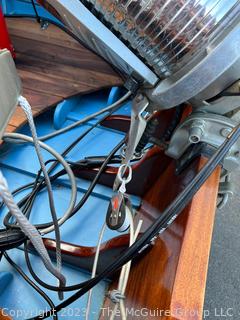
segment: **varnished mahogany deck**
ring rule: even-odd
[[[219,166],[198,192],[188,206],[171,226],[161,236],[149,252],[136,264],[132,268],[126,292],[126,305],[129,311],[128,319],[142,319],[187,320],[202,320],[202,315],[204,300],[209,257],[216,206],[220,168]],[[152,223],[175,197],[189,182],[207,160],[201,157],[179,176],[175,176],[175,169],[173,161],[153,185],[144,197],[143,202],[138,214],[138,218],[143,217],[145,228]],[[112,309],[113,305],[106,299],[101,319],[108,320],[108,308]],[[117,282],[111,286],[116,289]]]
[[[29,100],[32,106],[34,115],[35,115],[71,96],[88,93],[107,87],[122,85],[122,80],[107,63],[90,51],[85,48],[70,36],[54,25],[50,25],[46,30],[42,30],[36,20],[31,19],[13,18],[8,18],[7,23],[10,36],[16,51],[16,65],[23,84],[23,93]],[[25,122],[25,117],[19,107],[10,122],[7,131],[11,132],[21,125]]]

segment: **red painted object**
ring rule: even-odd
[[[7,48],[11,52],[13,57],[15,58],[15,54],[13,46],[11,43],[10,38],[8,33],[7,28],[4,17],[1,10],[1,6],[0,8],[0,49],[3,49]]]

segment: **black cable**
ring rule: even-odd
[[[40,21],[44,21],[48,23],[52,24],[56,26],[73,38],[75,40],[84,47],[85,47],[96,56],[97,56],[101,59],[106,61],[108,63],[110,62],[106,60],[106,59],[97,52],[95,51],[89,46],[79,38],[73,33],[65,26],[59,22],[59,23],[51,19],[43,17],[38,15]],[[35,19],[37,18],[36,15],[28,14],[4,14],[4,17],[9,18],[30,18]],[[127,80],[126,79],[125,75],[120,72],[122,71],[118,69],[113,65],[110,66],[118,73],[118,74],[123,80]]]
[[[38,283],[43,287],[49,290],[57,292],[59,291],[59,289],[64,292],[68,292],[77,290],[81,289],[84,285],[88,284],[90,280],[77,284],[69,286],[59,287],[51,285],[48,284],[38,277],[34,270],[33,270],[30,258],[28,246],[28,242],[25,242],[24,247],[24,251],[26,264],[29,271],[34,280]]]
[[[18,193],[26,190],[33,187],[34,186],[34,182],[32,183],[30,183],[20,187],[16,189],[12,192],[13,195],[17,195]],[[0,204],[0,210],[2,209],[5,204],[3,200]]]
[[[40,190],[42,190],[45,185],[44,182],[44,178],[39,184],[38,182],[39,176],[37,176],[34,184],[31,184],[34,186],[32,191],[21,200],[18,205],[21,209],[27,202],[28,204],[23,211],[24,214],[29,217],[30,215],[29,209],[31,209],[34,200]],[[119,106],[117,106],[110,111],[103,117],[100,119],[93,125],[83,133],[66,148],[61,155],[64,157],[88,134],[102,122],[122,106],[122,104]],[[106,159],[107,163],[101,171],[100,167],[100,173],[95,178],[95,182],[93,181],[83,198],[83,200],[81,199],[74,209],[74,214],[80,209],[87,200],[91,192],[89,194],[89,190],[91,187],[91,191],[95,186],[95,185],[99,179],[101,174],[105,169],[108,163],[111,159],[115,153],[115,151],[113,155],[111,151],[109,160],[109,155]],[[8,228],[14,228],[19,229],[18,225],[11,224],[9,221],[11,218],[11,214],[12,213],[8,212],[3,221],[4,225]],[[49,222],[44,224],[36,225],[36,228],[41,229],[51,226],[53,222]],[[55,161],[51,167],[49,168],[48,173],[50,173],[55,169],[58,164],[58,161]],[[53,180],[51,176],[50,178],[51,182],[55,180],[59,176],[55,175]],[[21,187],[25,190],[30,184]],[[21,188],[17,188],[17,192],[21,192]],[[116,149],[114,147],[113,151]],[[16,191],[15,189],[14,195]]]
[[[16,248],[23,244],[26,240],[27,238],[24,233],[20,230],[8,229],[4,229],[0,230],[0,251],[4,252],[10,249]]]
[[[186,187],[164,211],[160,216],[134,244],[122,253],[118,260],[109,265],[106,269],[94,278],[89,281],[88,284],[74,294],[63,302],[56,306],[56,310],[59,311],[63,308],[67,307],[82,296],[96,285],[103,279],[111,274],[120,268],[129,261],[131,260],[148,245],[149,245],[154,237],[158,236],[159,232],[165,228],[176,219],[176,218],[208,178],[214,171],[232,147],[240,137],[240,125],[238,125],[222,145],[200,171]],[[33,318],[36,319],[43,319],[49,317],[51,310],[38,317]]]
[[[69,216],[71,217],[78,212],[85,203],[91,194],[97,183],[102,174],[105,170],[109,162],[116,152],[123,146],[125,142],[125,138],[122,140],[121,140],[109,154],[103,163],[99,170],[97,174],[94,178],[89,187],[87,191],[83,196],[79,203],[77,204],[73,210],[71,215]]]
[[[94,179],[91,183],[87,191],[82,198],[79,203],[75,208],[72,213],[71,217],[83,206],[91,194],[99,179],[102,174],[105,170],[110,160],[119,149],[121,148],[125,141],[125,137],[120,143],[118,143],[110,153],[103,163],[97,174]],[[24,248],[26,261],[29,271],[35,280],[41,285],[46,288],[50,290],[55,290],[56,287],[48,285],[40,279],[37,276],[33,270],[31,266],[31,265],[28,253],[27,245],[26,244]],[[82,287],[84,285],[82,284],[78,284],[73,286],[61,288],[62,291],[71,291],[76,290]]]
[[[6,230],[0,230],[0,249],[3,251],[16,247],[20,245],[25,241],[26,237],[22,233],[19,228],[19,226],[15,224],[11,224],[9,221],[11,218],[11,214],[9,213],[5,216],[4,220],[4,224],[8,227],[7,228]],[[59,177],[66,174],[65,170],[62,170],[51,177],[51,182],[55,181],[58,177]],[[119,162],[119,157],[114,156],[107,162],[109,163],[113,162],[114,163]],[[105,156],[103,157],[99,157],[101,160],[102,165],[104,165],[105,160],[107,161],[107,157]],[[78,168],[80,164],[79,162],[77,163],[72,163],[72,166],[76,166]],[[99,166],[99,161],[95,161],[95,157],[91,157],[88,159],[94,159],[93,164],[97,162]],[[82,162],[84,163],[83,167],[86,168],[86,163],[85,158]],[[40,228],[43,226],[41,225],[35,225],[36,228]],[[46,164],[50,162],[55,161],[56,160],[47,160]],[[37,191],[41,191],[44,187],[44,184],[39,188],[41,189]],[[34,199],[34,198],[33,198],[30,204],[32,207]],[[38,176],[40,177],[41,170],[40,169]],[[50,222],[48,226],[52,226]],[[33,185],[32,183],[31,186]],[[86,198],[85,201],[87,200]]]
[[[135,153],[136,155],[141,154],[144,149],[148,143],[149,143],[151,138],[155,132],[159,124],[158,119],[154,118],[149,120],[148,119],[147,124],[145,130],[136,148]]]
[[[20,192],[30,188],[34,189],[33,190],[30,194],[27,195],[17,203],[22,212],[26,214],[27,218],[29,215],[26,211],[27,207],[23,208],[25,205],[29,205],[32,207],[34,199],[36,198],[37,194],[37,192],[40,192],[45,186],[45,182],[43,178],[41,178],[41,174],[42,170],[40,169],[38,173],[34,182],[25,185],[13,191],[12,194],[15,195]],[[13,217],[9,211],[4,218],[3,223],[7,228],[18,229],[19,229],[19,226],[10,222],[10,219]],[[66,173],[65,171],[63,172],[61,171],[50,177],[50,181],[53,182],[62,175]],[[53,159],[46,161],[45,164],[46,165],[50,162],[54,162],[57,160],[51,160]],[[39,182],[40,183],[41,181],[41,185],[38,190],[37,188]],[[4,205],[3,201],[0,208]],[[27,200],[31,200],[28,204]],[[29,211],[32,208],[28,208]],[[40,182],[40,178],[42,179]]]
[[[169,141],[172,135],[179,123],[181,119],[183,113],[184,107],[183,105],[180,105],[175,108],[175,114],[171,121],[171,122],[163,134],[164,135],[160,138],[161,140],[161,141],[165,142]]]
[[[117,106],[110,111],[103,117],[100,119],[93,125],[83,133],[72,143],[65,149],[61,155],[63,157],[65,157],[78,143],[94,129],[98,126],[105,120],[115,112],[122,107],[122,104],[118,105],[120,106]],[[55,164],[52,165],[49,170],[49,173],[55,169],[58,163],[56,160]]]
[[[73,173],[77,169],[81,168],[86,169],[98,167],[100,165],[102,165],[107,156],[95,156],[97,157],[91,156],[93,157],[88,157],[81,160],[77,162],[69,161],[68,162],[71,166]],[[43,182],[38,190],[35,190],[35,193],[30,194],[26,195],[23,199],[21,199],[18,205],[25,213],[26,209],[31,210],[31,208],[22,207],[29,203],[25,202],[30,199],[28,197],[33,196],[30,203],[31,207],[36,196],[38,191],[39,192],[45,187],[45,183]],[[20,192],[29,188],[34,188],[34,184],[36,186],[39,182],[39,173],[36,178],[35,182],[27,184],[13,191],[12,194],[15,195]],[[9,222],[12,216],[9,211],[5,216],[3,222],[6,228],[19,229],[19,226]],[[50,177],[51,182],[53,182],[58,178],[67,173],[64,169],[54,175]],[[121,156],[116,156],[109,161],[108,164],[121,164]],[[45,162],[45,166],[50,162],[56,162],[55,158]],[[5,202],[0,203],[0,209],[1,209]],[[39,229],[42,225],[34,225]],[[52,224],[50,223],[45,226],[51,226]],[[27,214],[26,212],[26,216],[29,217]],[[41,173],[41,170],[38,171]]]
[[[55,306],[53,302],[46,293],[41,290],[24,272],[9,256],[5,251],[4,256],[5,258],[8,262],[21,276],[33,289],[39,293],[43,299],[47,302],[51,309],[55,311]],[[58,320],[58,316],[57,313],[53,312],[52,315],[54,320]]]
[[[37,22],[40,23],[41,23],[41,18],[39,17],[35,2],[33,1],[35,0],[31,0],[32,6],[34,10],[36,17]]]
[[[240,92],[223,92],[219,95],[222,97],[226,97],[224,96],[228,97],[235,96],[240,96]]]
[[[59,28],[66,33],[83,46],[86,46],[86,44],[84,43],[74,34],[62,24],[59,21],[59,23],[51,19],[43,17],[38,15],[39,19],[47,22],[54,25]],[[35,19],[37,18],[36,15],[28,14],[4,14],[4,17],[7,18],[28,18]],[[102,58],[100,55],[99,55],[89,47],[88,48],[89,50],[96,55]]]
[[[96,162],[99,167],[100,163],[102,167],[103,163],[104,165],[105,160],[107,160],[108,156],[102,156],[104,157],[98,157],[102,160],[101,161],[97,161],[89,162],[89,165],[86,164],[86,158],[81,161],[77,162],[70,162],[73,171],[74,173],[75,169],[82,168],[91,168],[96,167]],[[4,218],[3,222],[5,226],[9,229],[18,229],[19,231],[19,226],[13,223],[10,223],[10,220],[12,217],[10,212],[8,212]],[[36,190],[34,194],[31,195],[32,198],[30,203],[25,203],[25,205],[30,205],[31,207],[27,209],[31,210],[34,200],[37,195],[37,193],[41,191],[45,186],[44,182],[40,188],[41,189]],[[58,178],[66,174],[66,171],[63,169],[57,173],[53,176],[50,177],[51,182],[55,181]],[[34,226],[38,229],[42,229],[44,227],[48,227],[52,225],[51,221],[50,223],[41,224],[37,224]],[[121,163],[120,158],[117,158],[115,160],[113,155],[113,159],[110,159],[107,164],[108,165],[111,163],[117,164],[116,163]],[[29,199],[29,195],[26,195],[18,204],[18,206],[22,208],[22,203],[27,200]],[[31,187],[32,187],[34,183],[30,183],[32,184],[25,185],[24,188]],[[94,158],[92,159],[99,158],[97,157],[90,157],[89,159]],[[50,160],[51,162],[55,162],[57,160]],[[18,188],[15,192],[20,190]],[[28,216],[26,212],[26,216],[29,217],[29,214]],[[22,211],[25,212],[24,208]],[[101,168],[100,166],[100,168],[101,172],[102,172]],[[100,172],[99,176],[99,178],[101,174]],[[96,183],[94,183],[93,188],[95,184]],[[49,162],[48,160],[46,163]]]
[[[187,195],[188,197],[184,199],[182,193],[176,200],[161,217],[161,221],[157,221],[140,239],[138,243],[137,243],[128,250],[125,253],[119,260],[110,266],[100,275],[94,279],[89,281],[82,289],[74,295],[58,306],[59,310],[63,307],[66,306],[77,299],[86,292],[99,282],[102,278],[108,274],[113,272],[116,267],[119,268],[123,264],[130,258],[132,254],[136,254],[146,242],[151,240],[155,236],[158,231],[159,227],[164,227],[171,217],[176,214],[175,210],[181,211],[182,209],[205,181],[218,164],[222,159],[239,136],[239,127],[226,142],[219,150],[216,154],[199,173],[188,188],[186,188],[188,192]],[[165,215],[168,214],[168,217]]]

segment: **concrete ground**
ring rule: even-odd
[[[233,175],[232,179],[235,185],[235,197],[222,210],[218,210],[216,217],[212,244],[209,269],[208,274],[207,286],[205,300],[205,319],[240,319],[240,172]]]

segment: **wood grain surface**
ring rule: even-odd
[[[5,310],[1,310],[0,308],[0,320],[9,320],[13,319],[8,316],[6,316],[6,314]]]
[[[23,90],[23,94],[30,102],[35,116],[52,106],[69,97],[79,94],[84,94],[99,90],[103,88],[114,86],[120,86],[124,83],[118,74],[103,60],[77,42],[76,40],[54,25],[50,25],[46,30],[42,30],[35,19],[11,18],[7,18],[7,24],[11,39],[15,48],[17,58],[15,62],[20,76],[22,80]],[[12,132],[18,127],[25,123],[25,116],[19,107],[10,121],[7,131]]]
[[[216,206],[220,168],[217,168],[195,196],[191,202],[173,224],[161,235],[152,248],[138,263],[133,266],[127,288],[126,297],[126,306],[129,310],[128,319],[141,319],[196,320],[202,319],[202,314],[211,242]],[[172,162],[145,196],[138,217],[144,218],[144,228],[151,224],[174,198],[185,187],[206,161],[206,159],[200,158],[193,165],[179,176],[175,175],[174,165]],[[101,319],[109,319],[113,305],[106,299]],[[116,288],[117,281],[110,287]]]

